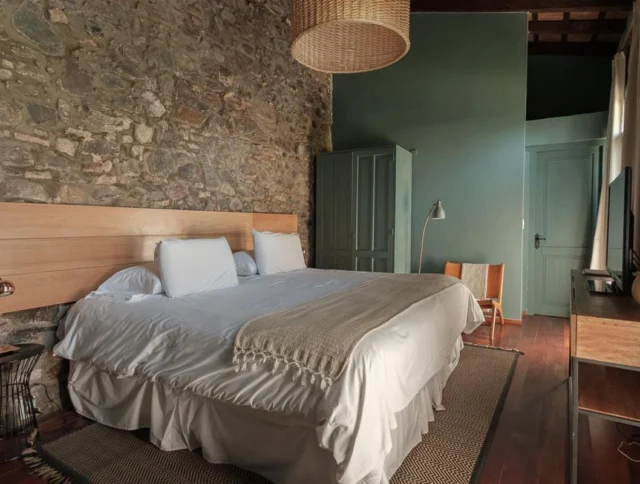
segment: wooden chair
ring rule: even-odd
[[[502,307],[502,300],[505,264],[488,265],[487,284],[487,299],[478,300],[479,304],[486,316],[490,316],[491,320],[491,332],[490,341],[493,345],[496,319],[499,315],[501,325],[504,325],[504,319]],[[462,264],[447,261],[445,265],[444,274],[461,279]]]

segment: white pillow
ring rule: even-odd
[[[258,274],[258,269],[255,261],[251,255],[248,252],[242,251],[233,254],[236,270],[238,276],[252,276]]]
[[[233,255],[225,237],[215,239],[169,240],[160,242],[157,252],[160,274],[166,294],[173,298],[201,292],[235,286],[238,282]]]
[[[253,230],[253,237],[255,258],[258,269],[260,275],[266,275],[289,272],[306,268],[300,239],[298,234],[287,234],[268,232],[260,232]]]
[[[122,270],[113,275],[98,288],[96,292],[102,294],[106,293],[134,295],[139,294],[148,294],[152,295],[164,293],[163,286],[161,280],[155,272],[151,270],[150,265],[132,267]]]

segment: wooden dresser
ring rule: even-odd
[[[587,278],[581,271],[572,271],[570,338],[571,366],[570,370],[571,454],[570,472],[572,484],[577,484],[578,436],[578,418],[580,414],[606,419],[640,427],[640,306],[627,296],[601,295],[589,293]]]

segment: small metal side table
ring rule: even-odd
[[[0,462],[6,462],[19,457],[24,449],[30,436],[38,430],[36,416],[36,411],[30,389],[29,382],[31,374],[44,349],[44,345],[36,344],[15,344],[20,350],[0,356]]]

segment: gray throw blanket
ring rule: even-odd
[[[245,323],[235,337],[233,362],[236,366],[236,371],[255,370],[258,364],[272,363],[272,373],[292,371],[294,380],[300,378],[301,385],[318,384],[324,390],[341,376],[348,363],[354,347],[367,333],[384,324],[414,304],[461,282],[453,277],[431,274],[389,274],[376,277],[344,291],[329,294],[321,298],[256,318]]]

